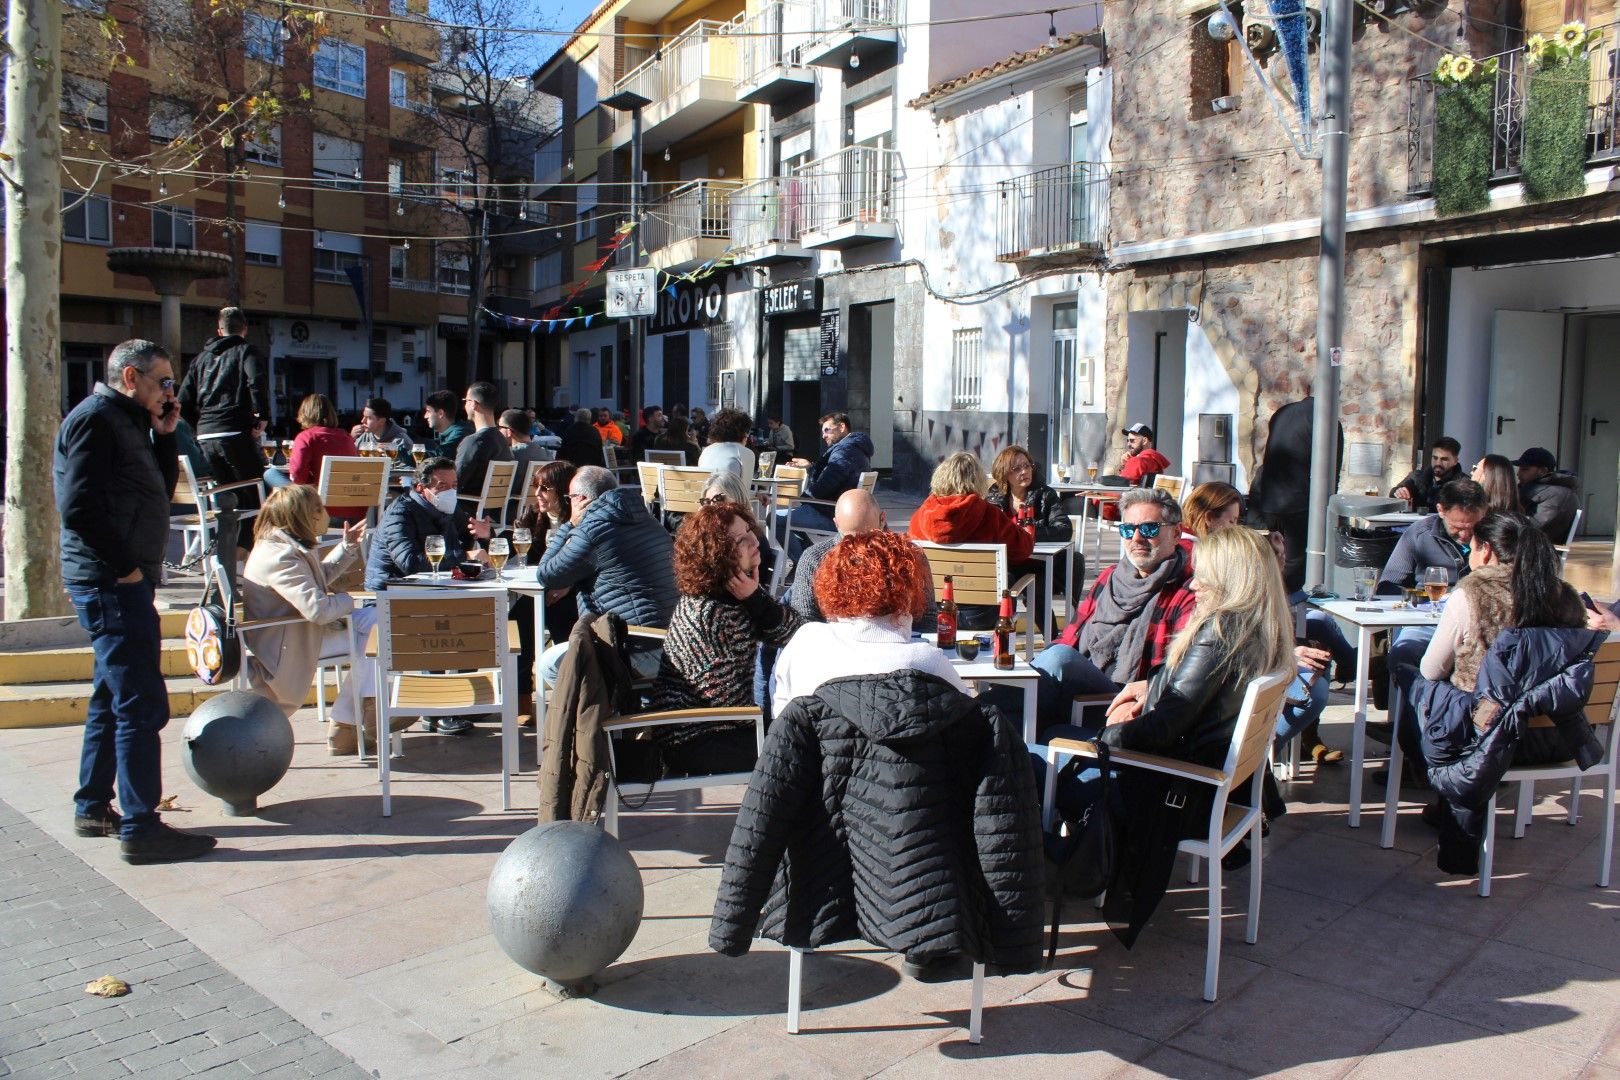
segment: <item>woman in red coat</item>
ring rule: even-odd
[[[936,468],[931,480],[931,494],[912,515],[908,531],[913,539],[942,544],[1003,544],[1007,549],[1009,569],[1031,560],[1035,540],[1031,533],[1015,524],[1012,518],[985,498],[990,482],[976,455],[964,451],[952,454]],[[959,607],[959,625],[967,629],[983,629],[993,625],[996,617],[995,607],[977,605]]]
[[[333,404],[322,394],[310,394],[301,401],[296,418],[303,430],[294,438],[289,458],[289,472],[292,483],[318,487],[324,458],[328,456],[358,457],[359,453],[354,441],[348,432],[338,427],[338,417]],[[364,518],[368,509],[364,506],[350,507],[327,506],[328,514],[334,519],[352,521]]]

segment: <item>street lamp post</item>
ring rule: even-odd
[[[631,118],[630,207],[632,227],[628,252],[620,245],[618,261],[621,267],[633,269],[640,266],[642,197],[643,110],[652,100],[630,89],[625,89],[601,100],[601,104],[622,112],[628,112]],[[632,394],[634,400],[628,404],[633,418],[638,415],[643,403],[645,380],[645,332],[642,316],[634,316],[630,326],[633,363]]]

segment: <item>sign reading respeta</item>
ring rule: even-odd
[[[649,331],[654,334],[696,329],[724,321],[726,296],[722,282],[718,279],[695,283],[679,283],[666,289],[658,295],[658,305]]]

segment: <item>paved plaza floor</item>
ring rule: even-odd
[[[967,983],[923,985],[901,978],[898,957],[858,944],[807,959],[803,1035],[785,1033],[786,954],[770,943],[737,960],[707,950],[708,919],[739,790],[710,792],[695,806],[664,796],[622,816],[624,838],[644,873],[647,912],[637,937],[593,998],[559,999],[501,954],[486,926],[485,881],[500,851],[533,823],[533,740],[526,740],[517,811],[499,812],[498,737],[489,727],[464,740],[412,733],[395,773],[394,817],[382,819],[373,771],[328,757],[313,715],[299,714],[295,765],[255,818],[229,818],[184,775],[177,722],[165,733],[165,790],[180,801],[169,822],[218,834],[221,848],[197,863],[131,868],[118,859],[116,841],[72,837],[70,804],[80,736],[76,728],[0,732],[0,1076],[181,1076],[209,1069],[280,1076],[513,1077],[1225,1076],[1480,1076],[1620,1078],[1620,889],[1596,889],[1598,797],[1588,789],[1579,826],[1562,824],[1568,793],[1545,790],[1527,837],[1513,841],[1505,818],[1493,897],[1433,869],[1433,835],[1417,819],[1419,793],[1409,792],[1395,850],[1378,849],[1376,812],[1356,831],[1345,827],[1345,768],[1287,786],[1291,810],[1267,840],[1260,942],[1242,943],[1246,874],[1229,884],[1219,1002],[1202,1002],[1203,892],[1179,884],[1132,952],[1096,923],[1069,924],[1053,971],[988,980],[983,1044],[966,1042]],[[130,996],[106,1001],[83,996],[82,984],[107,973],[130,981]],[[1334,706],[1329,741],[1345,743],[1344,707]]]

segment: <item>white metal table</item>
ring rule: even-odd
[[[1357,655],[1354,694],[1354,719],[1352,737],[1348,819],[1350,827],[1359,828],[1365,764],[1366,727],[1370,685],[1370,666],[1372,635],[1377,630],[1414,626],[1436,626],[1439,614],[1427,608],[1396,607],[1397,600],[1379,598],[1367,602],[1339,600],[1314,602],[1319,609],[1357,627]],[[1391,776],[1390,783],[1399,784],[1399,778]]]

